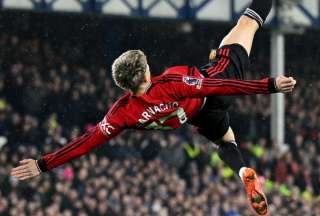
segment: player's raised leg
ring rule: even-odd
[[[221,79],[236,79],[241,80],[245,79],[245,73],[248,69],[249,63],[249,57],[252,47],[254,37],[258,29],[262,26],[272,7],[272,0],[253,0],[251,5],[245,11],[238,21],[237,25],[224,37],[222,41],[218,50],[212,50],[209,57],[209,64],[201,68],[204,76],[213,77]]]
[[[272,0],[253,0],[251,5],[246,10],[243,15],[239,19],[237,24],[225,37],[221,42],[220,47],[225,45],[234,44],[239,44],[243,46],[249,55],[251,51],[253,41],[256,31],[262,26],[271,10],[272,6]]]
[[[259,215],[266,215],[268,212],[268,206],[266,197],[263,192],[254,169],[246,167],[245,163],[235,141],[235,136],[230,126],[228,130],[222,138],[222,139],[218,141],[219,147],[219,157],[230,167],[231,167],[234,172],[238,173],[243,183],[247,193],[248,200],[252,207],[255,212]]]
[[[224,38],[221,43],[219,47],[232,44],[239,44],[244,47],[247,52],[248,56],[250,55],[253,41],[256,32],[259,28],[259,27],[258,23],[254,20],[248,17],[243,15],[239,20],[237,24]]]

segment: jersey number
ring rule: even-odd
[[[168,120],[172,118],[177,116],[179,120],[180,124],[183,124],[188,120],[185,112],[183,108],[179,108],[179,109],[172,113],[159,119],[159,123],[155,121],[151,123],[147,126],[145,128],[149,130],[172,130],[173,128],[169,126],[164,126],[163,123]]]

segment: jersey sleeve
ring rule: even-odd
[[[203,78],[199,77],[187,76],[176,74],[165,75],[164,79],[170,82],[165,82],[169,85],[167,89],[176,99],[205,97],[211,95],[242,95],[265,94],[269,94],[277,92],[275,85],[275,78],[267,78],[259,80],[241,80],[225,79]]]
[[[54,152],[44,155],[41,159],[37,161],[39,167],[42,172],[49,171],[74,159],[88,153],[93,149],[98,146],[110,140],[119,134],[125,127],[125,123],[120,120],[123,118],[118,118],[119,114],[115,114],[111,115],[111,116],[107,114],[101,122],[99,123],[92,129],[81,136],[73,140],[68,144]]]

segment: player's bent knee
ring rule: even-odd
[[[230,126],[228,130],[222,138],[221,141],[224,142],[229,142],[227,143],[231,142],[235,142],[235,136],[233,131]]]
[[[243,46],[249,55],[251,51],[253,41],[255,34],[259,27],[259,26],[256,21],[252,19],[245,16],[242,16],[239,20],[237,25],[230,31],[228,35],[225,36],[220,45],[220,47],[226,45],[235,44],[239,44]]]

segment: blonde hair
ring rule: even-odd
[[[116,85],[125,90],[130,90],[134,92],[138,90],[139,86],[144,82],[146,70],[147,70],[147,60],[145,54],[140,50],[129,50],[120,55],[114,62],[112,66],[112,75],[114,82],[115,80]]]

